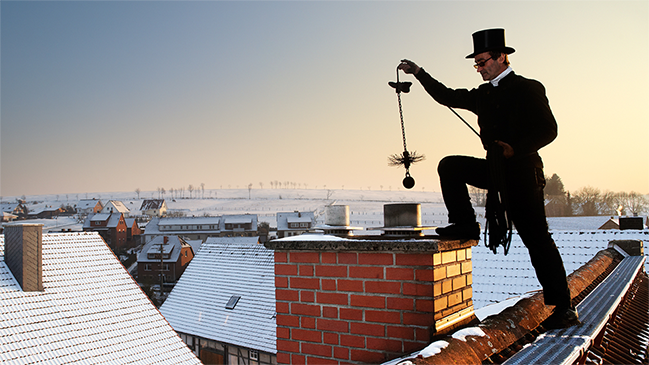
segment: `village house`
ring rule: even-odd
[[[87,216],[83,226],[83,231],[96,231],[112,249],[116,251],[129,248],[128,243],[127,228],[126,221],[122,213],[99,213]]]
[[[143,201],[140,209],[141,213],[150,217],[160,217],[165,216],[167,211],[167,207],[166,203],[164,199],[148,199]]]
[[[143,232],[139,226],[135,218],[125,218],[126,230],[127,235],[126,240],[128,247],[137,247],[140,243],[141,236]]]
[[[113,213],[120,213],[124,215],[124,217],[128,217],[130,213],[130,210],[122,203],[124,202],[113,200],[111,200],[106,203],[106,205],[101,209],[100,213],[108,214]]]
[[[194,258],[195,253],[191,245],[186,242],[183,238],[176,236],[158,236],[150,242],[144,245],[138,256],[137,261],[138,283],[159,283],[162,274],[164,283],[175,283],[181,276],[189,263]]]
[[[0,236],[0,361],[9,364],[27,364],[44,363],[53,364],[106,363],[123,364],[127,363],[150,364],[201,364],[197,357],[191,352],[161,314],[152,304],[96,232],[85,232],[43,234],[41,224],[5,225],[4,235]]]
[[[258,219],[256,214],[245,214],[241,215],[226,215],[219,217],[155,217],[150,220],[146,226],[143,234],[145,244],[157,237],[167,235],[176,235],[184,237],[189,240],[201,240],[204,242],[209,237],[234,237],[238,236],[249,237],[257,236]]]
[[[100,199],[82,199],[77,203],[76,208],[77,214],[84,215],[88,215],[98,213],[103,209],[103,206]]]
[[[9,203],[2,203],[0,206],[1,211],[14,215],[19,219],[26,219],[28,212],[28,210],[22,201],[21,202]]]
[[[315,226],[315,216],[314,212],[302,212],[296,211],[294,212],[279,212],[276,214],[277,226],[277,237],[280,238],[293,236],[302,234],[308,231]]]
[[[192,351],[206,364],[252,364],[265,365],[276,364],[276,343],[274,261],[273,251],[258,243],[258,237],[209,237],[203,245],[160,309],[161,312]]]

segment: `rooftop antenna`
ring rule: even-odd
[[[397,94],[400,118],[404,150],[402,154],[395,154],[388,157],[390,166],[404,166],[406,170],[405,177],[402,182],[403,186],[408,189],[414,188],[415,180],[411,176],[409,172],[410,166],[414,163],[421,161],[425,159],[425,155],[419,155],[416,151],[410,152],[407,149],[405,130],[401,100],[401,92],[408,93],[412,84],[411,82],[399,82],[399,69],[398,66],[396,70],[397,82],[388,82],[388,85],[394,88]]]

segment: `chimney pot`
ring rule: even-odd
[[[325,224],[332,226],[350,226],[349,211],[349,205],[333,205],[325,207]]]

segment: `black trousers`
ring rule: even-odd
[[[570,294],[567,282],[565,269],[559,251],[548,230],[544,206],[543,188],[545,183],[541,161],[537,155],[536,160],[532,158],[516,162],[507,161],[505,168],[505,179],[507,187],[508,204],[506,208],[519,235],[527,248],[538,279],[543,288],[545,305],[571,306]],[[487,160],[468,156],[448,156],[440,161],[438,168],[443,198],[448,211],[449,223],[475,223],[475,213],[471,204],[467,184],[483,189],[488,189],[490,178]]]

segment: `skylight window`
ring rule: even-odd
[[[242,296],[233,295],[229,300],[226,305],[225,308],[230,310],[234,309],[241,297]]]

